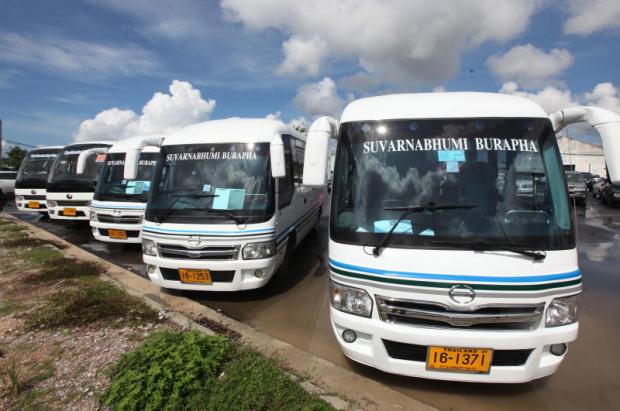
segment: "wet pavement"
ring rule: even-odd
[[[617,396],[620,391],[620,361],[618,357],[620,353],[620,210],[601,206],[597,200],[589,198],[587,209],[577,208],[579,258],[583,274],[584,290],[580,304],[580,334],[578,340],[570,345],[569,352],[559,371],[548,378],[524,384],[506,385],[441,382],[391,375],[350,361],[342,354],[332,333],[329,321],[327,285],[327,216],[322,217],[320,234],[315,238],[307,238],[297,251],[290,270],[280,278],[274,279],[263,289],[234,293],[205,293],[183,292],[184,295],[287,342],[441,409],[460,410],[547,410],[620,409]],[[80,223],[51,222],[37,214],[16,213],[9,202],[4,209],[81,247],[141,275],[145,275],[139,245],[131,246],[101,244],[92,238],[88,222]]]

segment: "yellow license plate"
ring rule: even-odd
[[[77,215],[77,211],[76,208],[64,208],[63,211],[63,215],[66,216],[75,216]]]
[[[28,208],[36,209],[40,208],[40,203],[36,201],[29,201],[28,204]]]
[[[474,348],[436,347],[432,346],[428,348],[426,367],[428,370],[445,371],[485,374],[489,373],[493,354],[493,349]]]
[[[125,230],[122,230],[108,229],[108,234],[111,239],[124,240],[128,239],[127,238],[127,234]]]
[[[209,270],[191,269],[179,269],[179,275],[181,282],[188,283],[196,283],[211,284],[212,280],[211,275]]]

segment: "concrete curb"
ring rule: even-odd
[[[228,317],[212,309],[185,297],[162,292],[160,288],[144,278],[78,247],[46,231],[3,211],[0,216],[28,227],[30,234],[39,239],[56,241],[65,245],[64,253],[69,256],[99,264],[105,268],[104,279],[112,282],[124,289],[130,294],[140,297],[151,307],[166,314],[166,318],[179,326],[189,329],[195,329],[210,335],[216,334],[211,330],[197,323],[196,319],[206,319],[227,328],[231,333],[240,335],[239,341],[274,359],[284,368],[294,375],[300,384],[308,391],[318,395],[337,409],[396,410],[430,411],[436,409],[430,406],[374,381],[315,356],[305,351]]]

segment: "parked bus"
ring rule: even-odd
[[[128,148],[147,139],[154,139],[159,143],[164,136],[141,136],[115,143],[108,151],[105,162],[101,171],[90,210],[90,223],[94,237],[99,241],[125,243],[141,243],[141,229],[151,182],[159,155],[160,147],[146,146],[140,154],[136,179],[128,180],[124,178],[124,169],[126,153]]]
[[[99,172],[105,160],[106,151],[115,143],[102,141],[103,142],[86,142],[72,144],[64,147],[55,160],[51,168],[47,187],[46,198],[49,215],[51,219],[73,220],[89,220],[89,209],[94,193]],[[81,160],[85,162],[83,173],[77,174],[78,164]]]
[[[311,232],[317,230],[322,207],[320,190],[302,187],[305,136],[278,121],[263,119],[241,119],[237,118],[205,122],[187,127],[165,138],[161,145],[161,158],[154,175],[148,201],[142,235],[143,258],[151,281],[165,288],[212,291],[231,291],[257,288],[266,284],[284,262],[289,260],[296,246]],[[125,178],[135,179],[138,154],[146,142],[127,151]]]
[[[54,160],[63,147],[61,146],[51,146],[30,150],[22,162],[18,172],[15,184],[15,200],[16,208],[20,211],[28,211],[47,212],[46,193],[46,188],[50,170]]]
[[[320,118],[311,125],[307,139],[304,181],[307,186],[324,186],[329,138],[338,139],[331,205],[329,249],[331,325],[343,352],[353,360],[391,373],[435,379],[476,382],[517,383],[543,377],[556,371],[578,331],[577,315],[582,276],[578,266],[574,222],[555,133],[571,122],[586,121],[601,133],[610,177],[620,181],[620,117],[608,111],[590,107],[574,107],[548,116],[540,106],[526,99],[508,95],[480,93],[436,93],[391,95],[360,99],[347,105],[339,122],[330,118]],[[525,192],[518,183],[528,173],[532,186]]]

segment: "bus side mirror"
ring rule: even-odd
[[[141,154],[141,148],[131,148],[126,152],[124,170],[124,179],[129,180],[135,180],[137,176],[139,162]]]
[[[307,135],[306,141],[304,165],[303,178],[303,185],[310,187],[321,187],[325,186],[327,178],[327,172],[329,141],[332,137],[336,137],[337,131],[337,123],[334,119],[327,117],[321,117],[312,124]]]
[[[101,147],[99,148],[94,148],[85,150],[80,153],[78,157],[76,168],[76,174],[80,175],[84,173],[86,165],[88,158],[94,155],[101,154],[107,154],[107,148]]]
[[[601,137],[607,169],[611,183],[615,185],[620,183],[620,122],[611,122],[598,125],[595,126]]]
[[[270,157],[272,177],[275,178],[281,178],[285,177],[286,173],[285,166],[284,145],[282,139],[280,135],[276,135],[270,142]]]

